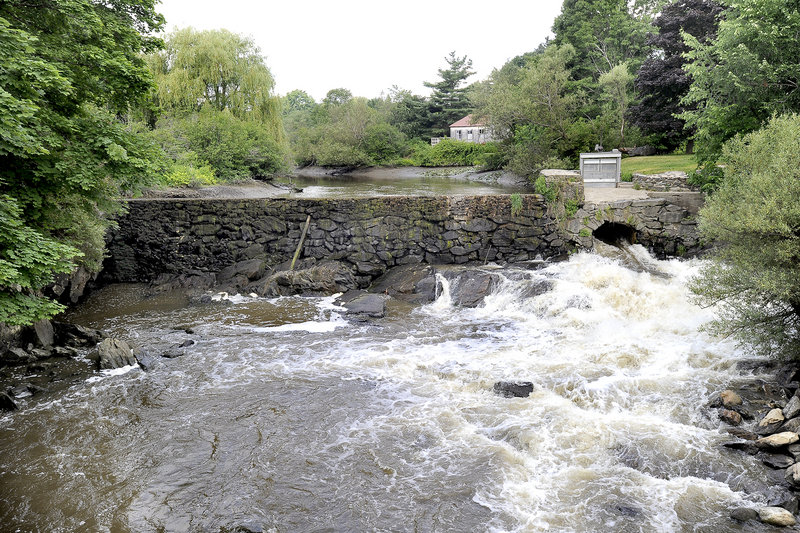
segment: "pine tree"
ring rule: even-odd
[[[449,125],[468,114],[471,108],[464,84],[464,81],[475,73],[471,70],[473,62],[465,56],[459,58],[453,50],[445,59],[449,68],[437,70],[441,80],[437,82],[424,82],[425,86],[433,89],[428,105],[429,114],[435,133],[447,133]]]

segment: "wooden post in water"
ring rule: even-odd
[[[292,271],[296,262],[299,257],[306,235],[310,225],[311,216],[308,215],[304,228],[302,232],[300,240],[290,266],[290,271]]]

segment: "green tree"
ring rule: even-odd
[[[328,91],[328,92],[323,100],[323,104],[327,107],[335,107],[340,106],[352,100],[353,96],[350,90],[343,88],[335,88]]]
[[[428,102],[424,97],[414,94],[409,91],[394,86],[390,91],[389,98],[393,104],[389,113],[389,122],[409,138],[427,141],[433,136],[433,126],[428,110]]]
[[[694,132],[685,128],[685,122],[677,116],[687,110],[680,102],[688,93],[691,81],[684,67],[686,61],[685,54],[689,49],[683,38],[684,31],[705,44],[715,37],[718,20],[722,8],[715,0],[678,0],[666,6],[654,22],[657,32],[649,35],[648,43],[654,50],[638,71],[635,83],[641,101],[630,109],[630,120],[652,138],[648,141],[670,152],[689,139],[687,151],[693,151],[690,139]]]
[[[691,87],[683,103],[692,108],[681,115],[689,127],[696,128],[696,140],[698,159],[712,168],[719,157],[724,142],[737,134],[755,131],[773,115],[800,110],[800,38],[800,7],[796,1],[776,0],[728,0],[722,4],[728,7],[720,22],[716,39],[709,43],[705,43],[687,34],[686,39],[691,49],[688,55],[687,71],[692,79]],[[713,188],[713,181],[708,185]]]
[[[725,145],[722,152],[726,165],[720,187],[708,200],[701,212],[700,229],[704,237],[716,243],[714,261],[705,266],[691,286],[702,305],[719,305],[719,318],[710,326],[713,332],[732,335],[758,351],[788,358],[800,357],[800,168],[797,164],[797,155],[800,151],[800,116],[790,115],[771,119],[764,128],[756,132],[736,137]]]
[[[229,110],[236,118],[258,121],[271,130],[277,138],[282,132],[280,117],[280,100],[273,94],[274,80],[259,49],[251,39],[231,32],[226,29],[198,31],[190,27],[175,31],[166,38],[166,46],[163,51],[149,56],[148,60],[154,73],[157,90],[158,102],[165,110],[196,111],[208,104],[218,111]]]
[[[0,3],[0,198],[0,234],[0,322],[25,323],[52,315],[59,307],[39,296],[39,290],[50,281],[53,273],[66,271],[77,257],[88,267],[98,269],[102,257],[104,232],[110,224],[108,217],[122,209],[117,197],[140,186],[161,167],[158,149],[118,120],[151,89],[152,80],[142,54],[155,50],[162,42],[147,35],[160,30],[164,19],[154,11],[154,0],[118,1],[102,4],[86,0],[61,0],[55,3],[11,0]]]
[[[317,105],[313,98],[306,92],[301,90],[293,90],[286,94],[282,99],[282,107],[284,115],[285,116],[293,112],[311,111]]]
[[[524,66],[508,65],[494,72],[486,83],[480,85],[475,93],[478,115],[487,117],[496,135],[501,138],[509,160],[509,168],[520,175],[533,175],[547,164],[555,164],[554,158],[572,156],[584,144],[581,133],[586,127],[578,115],[580,101],[578,94],[570,90],[570,71],[567,66],[575,54],[571,45],[559,46],[551,45],[542,52],[531,56],[524,62]]]
[[[627,63],[635,72],[644,60],[648,51],[646,40],[651,18],[658,5],[652,2],[629,2],[625,0],[564,0],[562,11],[553,23],[554,44],[559,45],[569,44],[574,48],[575,54],[570,65],[574,80],[586,79],[595,80],[621,63]]]
[[[611,111],[618,125],[619,137],[617,146],[621,147],[625,146],[625,138],[626,118],[630,104],[632,88],[634,77],[629,71],[626,63],[622,63],[617,65],[609,71],[601,75],[598,81],[601,88],[607,101],[610,105]]]
[[[425,87],[431,88],[432,92],[428,104],[428,112],[431,121],[434,125],[434,132],[446,136],[449,132],[449,125],[468,114],[471,108],[464,81],[475,73],[471,70],[473,62],[465,56],[459,58],[453,50],[445,60],[448,68],[438,70],[438,74],[441,79],[436,82],[424,82]]]
[[[150,55],[147,59],[153,70],[158,88],[154,96],[158,119],[154,121],[155,131],[153,135],[177,165],[201,175],[208,164],[220,180],[265,179],[284,167],[287,150],[280,99],[273,94],[274,80],[258,47],[250,39],[225,30],[196,31],[190,27],[175,31],[167,37],[165,50]],[[167,128],[168,135],[161,134],[157,130]]]

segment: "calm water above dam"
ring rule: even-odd
[[[302,189],[302,192],[288,192],[281,195],[294,198],[350,198],[384,196],[414,196],[467,195],[482,196],[498,194],[531,193],[533,187],[514,185],[503,185],[492,182],[486,182],[441,175],[400,175],[396,173],[374,171],[368,175],[308,176],[301,175],[290,178],[277,178],[276,182],[292,185]]]
[[[43,395],[18,412],[0,417],[0,522],[2,531],[209,532],[235,531],[239,526],[278,532],[417,532],[548,531],[685,532],[769,531],[757,523],[738,525],[728,518],[729,506],[763,502],[747,486],[767,475],[757,458],[721,450],[720,422],[704,408],[709,395],[740,378],[734,362],[743,356],[730,343],[696,332],[712,315],[688,303],[686,284],[699,262],[653,262],[660,275],[630,270],[614,259],[592,254],[581,254],[538,270],[501,269],[504,280],[481,308],[454,308],[445,285],[437,302],[416,308],[392,301],[386,318],[369,323],[348,323],[330,298],[235,298],[233,302],[194,306],[164,299],[140,300],[140,286],[111,286],[72,314],[75,321],[108,330],[156,352],[190,337],[198,341],[183,358],[161,360],[149,373],[135,368],[101,373],[59,395]],[[536,388],[529,398],[504,398],[491,392],[498,380],[531,380]],[[555,283],[552,291],[531,296],[543,278]]]

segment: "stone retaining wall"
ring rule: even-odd
[[[521,211],[513,214],[509,195],[479,197],[397,197],[311,200],[289,199],[232,200],[188,199],[134,200],[129,202],[129,213],[119,219],[119,227],[110,238],[104,276],[110,281],[147,281],[161,273],[178,273],[190,270],[217,271],[233,263],[254,258],[266,258],[268,265],[290,260],[296,248],[307,216],[312,218],[302,257],[339,260],[350,264],[362,282],[366,282],[393,266],[421,262],[446,264],[489,261],[512,262],[567,253],[567,245],[557,222],[548,213],[542,197],[538,195],[522,195]]]
[[[632,181],[635,187],[637,186],[641,189],[655,191],[685,191],[696,190],[687,183],[688,177],[686,173],[681,171],[670,171],[659,174],[655,174],[649,175],[636,173],[632,175]]]

